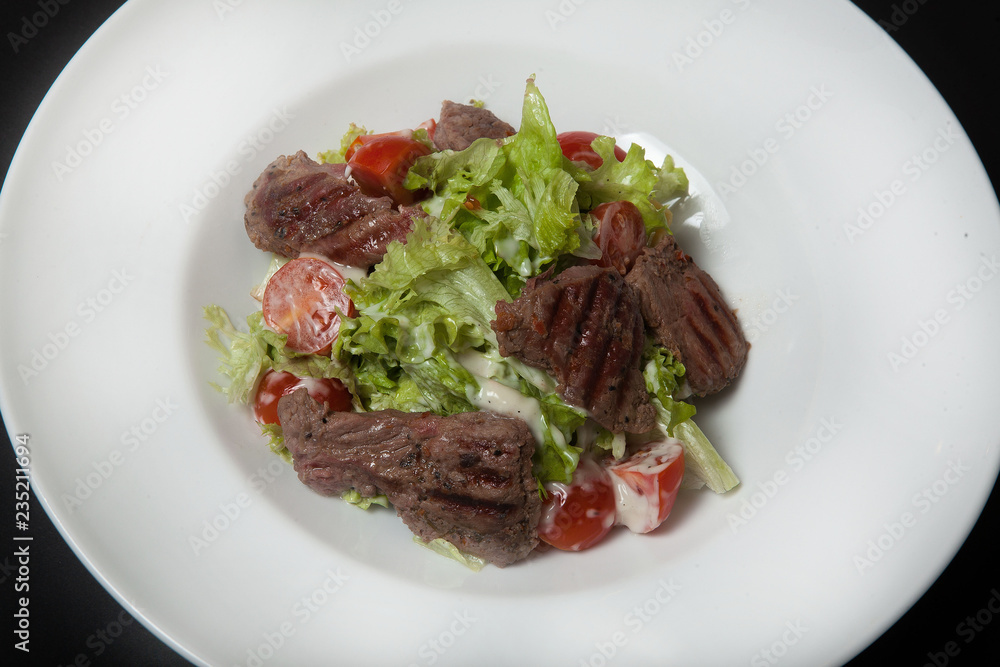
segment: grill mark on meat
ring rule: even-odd
[[[503,567],[524,557],[537,545],[537,525],[541,510],[536,481],[531,473],[535,442],[524,421],[490,412],[473,412],[441,417],[427,413],[406,413],[390,410],[369,413],[333,412],[310,397],[306,391],[297,391],[279,400],[278,411],[285,441],[301,481],[322,495],[336,495],[353,488],[366,498],[384,492],[405,524],[424,541],[442,537],[465,551]]]
[[[499,523],[515,510],[515,506],[508,504],[489,503],[477,498],[468,495],[458,494],[445,494],[432,492],[427,499],[439,503],[445,511],[459,515],[472,514],[481,517],[485,517],[490,521]]]
[[[613,432],[646,432],[655,425],[655,412],[650,401],[640,369],[644,332],[637,295],[615,270],[594,266],[575,266],[552,278],[548,272],[529,280],[520,297],[511,303],[501,302],[496,305],[497,319],[492,323],[503,356],[515,356],[525,363],[550,372],[560,382],[557,390],[568,403],[587,409],[596,421]]]
[[[603,312],[614,312],[615,304],[612,299],[609,305],[607,293],[612,288],[608,281],[591,281],[584,303],[590,303],[585,322],[578,328],[575,349],[572,353],[566,380],[567,388],[574,388],[578,393],[573,397],[580,405],[592,405],[595,392],[600,391],[600,380],[606,372],[615,373],[615,367],[622,367],[621,356],[610,351],[613,325],[617,323],[617,312],[605,326],[598,320]]]
[[[625,279],[638,293],[643,318],[659,344],[668,349],[686,367],[686,378],[694,394],[703,396],[719,391],[737,377],[745,364],[749,347],[733,311],[728,306],[715,281],[680,250],[672,236],[665,236],[655,248],[646,248]]]
[[[369,197],[346,177],[345,165],[320,164],[310,159],[302,150],[292,156],[282,156],[273,161],[260,175],[246,196],[245,226],[251,241],[260,249],[293,258],[304,252],[324,255],[334,262],[366,268],[379,262],[391,240],[403,240],[412,226],[412,217],[424,214],[417,208],[403,207],[395,211],[391,197]]]

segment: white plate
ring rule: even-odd
[[[983,168],[954,117],[923,76],[878,27],[845,2],[596,3],[328,3],[223,3],[129,3],[92,38],[59,78],[25,135],[0,200],[0,313],[20,325],[0,330],[2,410],[11,433],[32,433],[34,486],[68,542],[111,591],[184,656],[203,664],[592,664],[765,664],[837,665],[859,651],[911,606],[957,551],[982,507],[999,469],[992,388],[1000,353],[993,342],[1000,319],[1000,215]],[[442,98],[479,98],[516,125],[524,79],[534,72],[559,128],[596,130],[670,146],[702,179],[699,198],[678,217],[677,235],[735,304],[754,346],[743,379],[724,396],[702,403],[699,421],[744,481],[730,495],[686,494],[666,530],[644,538],[621,533],[584,555],[545,554],[504,570],[489,568],[477,574],[411,545],[409,532],[388,512],[367,514],[312,494],[266,451],[246,414],[228,406],[207,386],[217,362],[202,341],[201,306],[214,301],[241,315],[254,308],[246,293],[268,261],[247,242],[242,226],[243,195],[259,171],[279,153],[333,147],[350,121],[387,131],[435,116]],[[77,388],[53,421],[53,399]]]

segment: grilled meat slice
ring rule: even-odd
[[[322,495],[338,495],[352,488],[367,498],[384,492],[406,525],[424,541],[442,537],[462,550],[502,567],[526,557],[538,543],[537,526],[541,510],[537,483],[532,474],[533,437],[524,421],[490,412],[471,412],[442,417],[427,413],[408,413],[391,410],[363,413],[330,411],[301,389],[279,400],[278,412],[285,443],[301,481]]]
[[[702,396],[714,393],[722,389],[738,376],[746,361],[749,347],[734,313],[728,306],[715,281],[678,247],[673,237],[668,235],[654,248],[646,248],[626,277],[626,281],[638,292],[643,317],[660,345],[668,349],[684,364],[688,383],[693,393]]]
[[[412,216],[424,214],[416,208],[394,209],[391,197],[369,197],[345,176],[345,164],[319,164],[308,157],[305,152],[300,151],[293,156],[280,156],[262,172],[245,198],[246,207],[245,226],[251,241],[260,249],[293,258],[304,252],[320,254],[337,263],[367,268],[380,261],[392,239],[403,241],[412,226]]]
[[[483,138],[502,139],[515,134],[514,128],[498,118],[490,111],[470,105],[459,104],[449,101],[443,101],[441,113],[435,128],[434,139],[435,146],[440,150],[452,149],[458,151],[466,149],[476,139]]]
[[[496,319],[491,324],[497,335],[501,354],[516,357],[525,363],[546,370],[559,381],[559,394],[569,403],[588,410],[596,421],[613,432],[643,433],[655,427],[656,415],[646,390],[640,367],[645,338],[638,297],[615,269],[589,265],[570,267],[552,279],[546,274],[530,279],[519,298],[510,303],[496,303]]]

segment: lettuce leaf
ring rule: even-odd
[[[682,168],[676,167],[672,156],[667,154],[660,168],[657,183],[653,190],[652,195],[659,202],[666,203],[678,198],[687,196],[689,189],[689,180]]]
[[[360,285],[349,284],[348,291],[358,310],[357,317],[343,319],[340,335],[334,345],[333,355],[352,368],[357,394],[367,409],[392,408],[409,411],[430,411],[444,415],[476,409],[468,400],[467,387],[478,386],[474,377],[455,358],[455,354],[485,345],[496,346],[496,338],[489,324],[495,317],[495,303],[511,298],[474,247],[463,236],[435,217],[417,219],[405,243],[391,242],[382,261]]]
[[[353,505],[363,510],[368,510],[373,505],[378,505],[387,508],[391,507],[389,501],[386,495],[382,494],[377,494],[374,496],[368,497],[362,496],[359,492],[354,489],[350,489],[341,494],[341,498],[348,503]]]
[[[484,202],[489,193],[489,185],[498,176],[506,161],[500,146],[495,140],[480,137],[466,149],[458,152],[449,150],[437,152],[418,158],[407,174],[404,185],[408,189],[430,189],[435,195],[423,203],[424,211],[449,223],[460,213],[469,214],[465,205],[467,201]]]
[[[247,317],[248,332],[242,332],[236,329],[225,310],[216,304],[204,307],[204,317],[209,323],[206,333],[206,342],[221,355],[219,372],[231,380],[227,386],[209,383],[216,389],[225,395],[230,403],[249,404],[259,378],[268,370],[287,371],[301,377],[338,378],[351,388],[351,379],[346,367],[336,360],[322,355],[298,353],[286,348],[287,337],[265,327],[262,311],[256,311]]]
[[[685,370],[682,364],[666,349],[648,343],[644,353],[647,360],[643,375],[661,426],[666,434],[678,439],[683,443],[685,460],[685,487],[698,487],[705,485],[717,493],[724,493],[738,485],[739,480],[728,464],[723,460],[707,437],[692,419],[696,410],[693,405],[671,398],[680,387]]]
[[[739,485],[740,481],[727,463],[723,460],[707,437],[695,423],[690,419],[677,425],[674,429],[674,436],[682,442],[684,448],[685,464],[685,477],[684,486],[689,488],[706,485],[716,493],[724,493]],[[687,481],[688,476],[697,481],[693,484]]]
[[[479,571],[487,564],[486,560],[474,555],[463,552],[450,542],[442,538],[437,538],[428,542],[423,540],[414,534],[413,541],[418,544],[433,551],[438,554],[459,562],[475,572]]]
[[[582,224],[577,201],[577,182],[563,167],[563,158],[548,108],[533,79],[528,79],[524,96],[521,127],[515,135],[503,141],[479,139],[463,151],[444,151],[419,158],[408,173],[405,185],[409,188],[429,187],[435,195],[422,205],[428,213],[439,217],[461,231],[495,273],[510,294],[517,294],[528,278],[539,273],[563,255],[572,254],[588,257],[599,256],[590,230]]]
[[[647,341],[643,356],[647,360],[643,372],[647,390],[655,400],[654,404],[657,408],[660,419],[668,435],[673,436],[675,426],[693,417],[697,409],[692,405],[672,397],[678,392],[685,370],[683,364],[676,360],[668,350],[651,344]]]
[[[647,233],[659,228],[666,228],[669,224],[669,211],[650,198],[660,180],[660,172],[651,161],[646,160],[644,149],[636,144],[630,146],[623,161],[619,162],[614,156],[615,139],[601,135],[592,142],[591,147],[604,161],[596,170],[588,170],[565,159],[565,167],[579,184],[578,202],[581,209],[591,210],[604,203],[623,200],[633,202],[642,214]]]
[[[318,162],[323,163],[334,164],[346,162],[345,154],[355,139],[360,136],[371,134],[365,127],[351,123],[348,129],[341,139],[340,149],[333,149],[319,153],[318,158]]]

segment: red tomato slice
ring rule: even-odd
[[[418,125],[418,128],[426,129],[429,137],[432,142],[436,131],[436,119],[432,118]]]
[[[634,532],[647,533],[658,527],[669,515],[677,496],[684,471],[683,447],[678,439],[668,438],[650,444],[619,462],[609,465],[607,469],[614,484],[617,509],[617,523],[624,525]]]
[[[592,142],[601,135],[592,132],[580,131],[571,131],[558,134],[557,139],[565,157],[571,161],[581,161],[587,164],[592,169],[598,169],[603,163],[603,159],[591,147]],[[626,151],[616,145],[614,149],[614,155],[619,162],[625,161]]]
[[[328,354],[332,344],[339,333],[340,319],[337,310],[348,316],[354,316],[353,305],[343,289],[345,281],[339,272],[328,263],[315,258],[297,258],[288,262],[273,275],[266,286],[262,302],[263,314],[266,323],[276,331],[287,335],[287,346],[296,352]]]
[[[615,201],[600,205],[591,212],[599,220],[595,241],[602,251],[602,257],[594,262],[598,265],[615,268],[624,276],[628,271],[646,246],[646,236],[645,225],[640,210],[630,201]]]
[[[571,484],[549,483],[545,486],[548,496],[544,502],[538,529],[540,539],[560,550],[577,551],[589,548],[603,539],[615,524],[615,498],[611,483],[604,469],[590,459],[581,459]]]
[[[351,394],[339,380],[333,379],[301,378],[287,372],[269,370],[259,382],[254,404],[254,414],[257,421],[262,424],[279,424],[277,409],[279,399],[301,387],[305,387],[310,395],[319,402],[328,405],[330,409],[337,411],[350,411],[352,407]]]
[[[412,138],[412,131],[372,135],[364,135],[357,137],[345,153],[351,176],[366,194],[373,196],[389,196],[398,204],[409,205],[426,196],[428,192],[407,190],[403,185],[407,173],[417,158],[432,152],[426,145]]]

